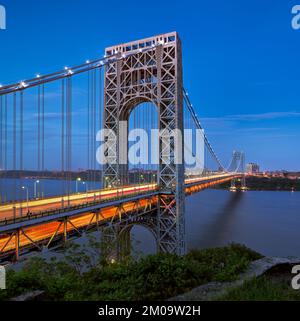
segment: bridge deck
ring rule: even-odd
[[[88,203],[95,201],[106,202],[109,200],[122,199],[134,195],[141,195],[141,198],[145,193],[154,192],[158,189],[156,184],[142,184],[140,185],[127,186],[120,188],[106,189],[69,195],[59,196],[41,199],[36,199],[28,201],[28,207],[30,211],[30,216],[34,216],[34,214],[38,214],[55,212],[60,209],[65,212],[67,208],[70,208],[86,204],[87,209],[89,207]],[[12,219],[16,219],[24,216],[28,218],[27,205],[26,200],[21,202],[5,204],[0,206],[0,222],[10,221]],[[185,180],[185,184],[186,188],[198,185],[204,185],[208,183],[217,181],[221,179],[229,179],[234,175],[230,174],[219,174],[221,175],[216,175],[198,178],[190,178]]]
[[[101,225],[112,219],[117,215],[121,215],[128,214],[139,208],[144,208],[149,202],[152,204],[157,203],[157,196],[164,192],[157,190],[157,184],[142,184],[144,185],[122,187],[106,190],[95,191],[87,193],[70,195],[68,201],[68,196],[56,197],[38,200],[31,200],[28,205],[32,214],[28,216],[25,210],[20,203],[16,203],[6,204],[0,207],[0,257],[9,253],[17,248],[38,247],[41,242],[44,245],[49,244],[55,239],[71,232],[78,232],[82,228],[88,229],[89,226]],[[240,176],[237,174],[222,174],[218,175],[196,178],[185,179],[185,189],[187,194],[191,194],[214,185],[230,180],[234,177]],[[16,207],[15,214],[19,213],[18,217],[13,215],[13,208]],[[122,206],[122,213],[117,212]],[[95,213],[101,213],[97,217]],[[62,222],[66,222],[65,226]]]

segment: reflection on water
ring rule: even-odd
[[[204,247],[209,247],[222,245],[227,243],[231,236],[231,228],[234,224],[239,210],[239,205],[244,194],[239,192],[235,193],[229,193],[226,195],[226,199],[220,195],[215,195],[216,199],[213,197],[214,202],[209,202],[209,206],[206,210],[210,210],[213,205],[216,212],[203,227],[202,233],[198,233],[192,228],[195,223],[200,226],[201,222],[201,218],[204,214],[202,209],[199,205],[196,197],[193,199],[188,199],[187,213],[194,213],[195,219],[192,215],[188,215],[187,229],[188,235],[190,234],[193,238],[189,239],[192,244],[188,243],[188,247],[191,248]],[[193,224],[189,224],[190,218],[193,222]]]
[[[254,191],[242,193],[232,193],[228,191],[218,190],[206,190],[186,198],[186,221],[187,241],[188,249],[197,248],[203,248],[227,245],[228,243],[235,242],[242,243],[253,249],[266,255],[281,256],[300,256],[300,237],[299,233],[300,223],[300,193],[282,192]],[[137,227],[135,233],[135,239],[142,240],[141,245],[148,252],[155,252],[155,243],[151,234],[144,229]]]

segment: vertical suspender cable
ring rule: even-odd
[[[99,87],[98,85],[99,91],[99,120],[98,131],[102,129],[102,98],[103,100],[102,93],[102,68],[99,68]],[[102,170],[103,169],[100,163],[99,166],[99,174],[98,179],[99,183],[101,180],[102,174],[101,176]]]
[[[7,123],[8,119],[7,112],[8,111],[7,106],[7,95],[5,95],[4,102],[4,167],[5,173],[4,178],[6,178],[8,168],[7,157],[7,145],[8,147],[7,138],[8,138],[7,133],[8,127]],[[8,199],[8,192],[9,191],[5,190],[4,201],[5,203]]]
[[[37,136],[38,134],[37,141],[37,171],[38,171],[37,175],[37,179],[40,178],[41,172],[41,86],[38,86],[37,94],[38,94],[38,117],[37,124]],[[37,197],[40,198],[40,184],[38,184],[38,186]]]
[[[93,190],[95,189],[94,182],[94,159],[93,155],[94,149],[94,141],[93,137],[94,133],[94,123],[95,119],[94,119],[95,101],[95,70],[93,70],[92,73],[92,94],[91,101],[92,99],[91,118],[91,160],[92,174],[91,179],[92,177],[92,182]]]
[[[91,88],[90,83],[91,75],[89,70],[88,73],[88,82],[87,87],[88,85],[87,92],[87,99],[88,97],[87,106],[87,124],[88,122],[87,131],[87,183],[89,187],[90,185],[90,86]]]
[[[0,96],[0,169],[3,170],[3,96]],[[2,194],[2,189],[1,192]]]
[[[89,173],[90,173],[89,177],[91,189],[93,189],[93,161],[92,157],[93,145],[92,135],[93,129],[93,117],[92,119],[93,111],[93,84],[94,80],[93,75],[93,71],[91,71],[90,74],[90,87],[89,95],[90,93],[89,104],[89,163]]]
[[[45,87],[43,83],[42,88],[42,110],[42,129],[41,133],[42,137],[42,143],[41,141],[42,146],[41,159],[42,175],[44,178],[45,174]],[[45,192],[44,179],[42,182],[42,197],[46,196],[45,195]]]
[[[20,131],[20,135],[19,140],[20,138],[19,145],[20,152],[19,167],[19,176],[20,192],[23,185],[23,178],[22,180],[23,172],[23,145],[24,141],[23,136],[23,98],[23,91],[20,91]]]
[[[94,77],[93,84],[93,128],[92,138],[93,146],[92,154],[93,166],[93,181],[94,191],[96,188],[95,184],[96,178],[96,159],[95,155],[96,151],[96,118],[96,102],[97,94],[96,90],[97,84],[96,70],[97,69],[93,70],[93,79]]]
[[[37,121],[37,172],[36,179],[38,179],[40,174],[40,86],[38,86],[37,91],[37,107],[38,111],[37,116],[38,120]],[[39,192],[39,188],[38,186],[38,191],[36,191],[36,193],[35,197],[40,197]]]
[[[16,93],[14,93],[13,96],[13,171],[14,189],[13,196],[14,201],[18,200],[17,199],[16,182],[16,143],[16,141],[16,102]]]
[[[65,190],[65,140],[64,142],[65,138],[65,79],[62,79],[61,86],[61,166],[62,176],[61,174],[63,184],[62,188],[63,192],[63,195],[66,191]]]
[[[69,106],[69,76],[66,80],[66,169],[67,173],[66,177],[67,183],[67,193],[69,198],[70,190],[70,186],[69,177],[70,175],[69,170],[70,172],[69,163],[69,125],[70,127],[69,120],[69,113],[70,115]]]
[[[72,170],[72,78],[70,77],[69,81],[70,91],[69,96],[69,100],[70,108],[69,106],[70,114],[70,146],[70,154],[69,158],[70,162],[70,174]],[[72,179],[72,176],[69,178]]]
[[[66,98],[66,102],[67,122],[66,120],[67,126],[67,161],[68,181],[68,196],[69,196],[71,192],[71,188],[72,172],[71,174],[72,166],[71,158],[72,156],[72,79],[70,75],[67,79],[67,89]]]
[[[1,169],[0,176],[0,203],[4,202],[3,201],[3,187],[2,189],[3,178],[2,173],[3,175],[3,166],[4,168],[3,159],[3,120],[3,100],[3,96],[0,96],[0,171]]]
[[[24,144],[23,133],[24,128],[23,119],[23,91],[21,91],[20,94],[20,172],[24,171],[23,170],[23,142]]]
[[[91,75],[91,107],[90,112],[91,110],[90,119],[91,130],[90,133],[90,140],[91,152],[90,156],[91,166],[91,183],[94,190],[94,170],[93,172],[94,166],[93,152],[94,146],[93,134],[94,126],[94,121],[93,117],[94,113],[94,75],[94,70],[92,70]]]
[[[66,178],[67,190],[66,190],[68,197],[68,202],[69,200],[70,189],[69,178],[69,78],[66,78],[66,133],[65,137],[66,153]]]

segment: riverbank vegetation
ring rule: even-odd
[[[300,291],[292,289],[291,284],[291,280],[292,276],[291,274],[292,266],[288,265],[281,265],[277,266],[270,270],[260,277],[247,281],[241,286],[230,290],[225,294],[217,298],[219,300],[242,301],[300,301]]]
[[[149,255],[136,260],[129,258],[120,263],[107,263],[107,259],[103,256],[98,254],[101,246],[95,239],[91,239],[87,247],[76,244],[70,244],[64,253],[64,258],[60,260],[55,259],[48,260],[38,257],[30,259],[20,271],[9,270],[7,274],[7,290],[0,291],[0,300],[6,300],[30,291],[39,290],[44,292],[43,299],[56,301],[73,300],[160,300],[172,297],[190,290],[194,287],[213,281],[234,281],[240,273],[246,270],[251,261],[261,258],[261,255],[241,245],[233,244],[226,247],[201,250],[194,250],[181,257],[176,255],[166,254]]]

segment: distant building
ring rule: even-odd
[[[246,170],[247,172],[252,174],[255,173],[259,173],[259,165],[254,163],[250,163],[246,165]]]

